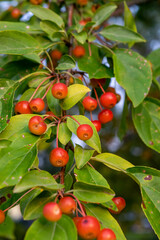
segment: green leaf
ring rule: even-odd
[[[66,110],[70,109],[71,108],[79,101],[84,97],[87,92],[90,92],[90,89],[87,87],[83,85],[79,84],[74,84],[68,87],[68,92],[67,97],[62,100],[61,100],[60,104],[63,109]]]
[[[86,212],[87,210],[87,215],[89,215],[93,216],[97,218],[101,224],[102,228],[108,228],[114,231],[114,232],[116,236],[116,240],[126,240],[126,239],[119,225],[112,215],[107,210],[96,205],[90,204],[85,204]]]
[[[98,8],[94,15],[92,19],[92,21],[97,22],[93,25],[96,26],[97,26],[104,22],[107,18],[109,18],[112,13],[116,10],[117,6],[115,4],[111,3],[106,3],[108,4],[103,4],[102,6]]]
[[[61,108],[59,103],[59,99],[54,98],[52,94],[51,90],[50,88],[49,93],[48,91],[46,98],[47,96],[47,103],[50,110],[57,116],[61,116]]]
[[[46,171],[40,170],[42,171],[37,170],[33,170],[25,174],[18,184],[15,187],[13,191],[14,191],[14,193],[22,192],[34,187],[38,187],[37,186],[48,189],[56,190],[60,189],[64,187],[63,185],[57,183],[51,174]]]
[[[102,36],[110,40],[125,43],[140,42],[144,42],[146,41],[140,34],[136,33],[133,31],[125,27],[116,25],[111,25],[103,29],[100,33]]]
[[[87,33],[84,31],[83,31],[79,33],[75,33],[71,32],[71,33],[74,37],[80,44],[84,44],[86,42],[87,38]]]
[[[0,132],[2,132],[8,124],[12,115],[12,114],[13,103],[14,93],[18,85],[18,83],[14,81],[6,79],[0,79],[0,117]]]
[[[82,168],[83,169],[78,170],[77,168],[74,169],[75,177],[77,182],[81,182],[92,186],[98,186],[106,188],[109,188],[110,190],[110,187],[108,183],[104,177],[97,171],[93,168],[87,165]]]
[[[154,230],[158,237],[160,237],[160,231],[158,219],[160,219],[160,203],[159,199],[160,193],[160,171],[157,170],[152,168],[139,166],[140,167],[135,167],[128,169],[127,168],[127,173],[137,180],[138,180],[139,183],[141,188],[142,196],[143,201],[142,208],[145,214],[152,226]]]
[[[129,29],[130,29],[135,32],[137,32],[137,30],[134,18],[131,12],[126,3],[125,1],[124,3],[124,16],[125,26]]]
[[[63,56],[62,56],[57,67],[55,68],[58,70],[65,70],[75,68],[76,66],[75,60],[70,56],[69,55],[65,55]]]
[[[28,10],[32,12],[34,15],[42,20],[47,20],[53,22],[59,26],[59,27],[63,27],[64,25],[63,19],[57,14],[51,10],[40,6],[31,6]]]
[[[76,165],[78,169],[82,168],[90,159],[92,156],[94,152],[94,150],[85,149],[80,146],[81,145],[76,144],[74,151],[75,151],[75,157]]]
[[[73,240],[77,240],[77,233],[75,225],[71,218],[65,215],[63,215],[61,219],[59,221],[55,222],[50,222],[43,218],[39,219],[32,224],[30,228],[29,228],[25,237],[25,240],[31,240],[29,239],[40,240],[45,240],[43,239],[52,240]]]
[[[65,192],[69,191],[71,189],[73,182],[73,178],[70,174],[66,174],[68,175],[65,175],[65,181],[64,179],[65,185]]]
[[[34,88],[30,88],[26,90],[22,95],[19,100],[20,101],[29,101],[29,100],[34,92],[35,92],[35,89]],[[35,98],[42,98],[46,91],[46,86],[42,86],[44,87],[40,87],[36,93],[34,97]]]
[[[62,122],[59,127],[59,131],[58,138],[60,142],[64,145],[66,145],[70,140],[72,136],[72,134],[70,130],[68,129],[67,124],[67,123]]]
[[[4,21],[0,21],[0,31],[12,30],[17,31],[24,32],[32,34],[36,33],[34,34],[38,34],[43,32],[41,30],[40,27],[34,26],[29,25],[23,22],[14,22]]]
[[[122,158],[114,154],[108,153],[103,153],[101,154],[100,154],[96,156],[91,158],[91,160],[94,160],[100,162],[104,164],[110,168],[115,169],[113,170],[121,171],[125,172],[127,168],[133,167],[134,165]]]
[[[134,18],[132,14],[125,1],[124,2],[124,17],[125,27],[126,27],[131,30],[135,32],[137,32],[137,30]],[[133,43],[129,43],[129,47],[132,47],[134,45],[134,41]]]
[[[93,56],[84,56],[84,57],[78,60],[78,65],[79,69],[88,73],[90,79],[93,78],[98,78],[96,79],[105,78],[109,78],[113,77],[113,75],[109,68],[102,64],[101,63],[98,59]],[[94,72],[93,70],[94,68]]]
[[[74,185],[74,194],[79,200],[88,202],[97,203],[102,203],[106,202],[110,200],[114,197],[114,192],[110,189],[103,187],[97,186],[93,186],[79,182],[76,182]]]
[[[25,204],[27,205],[23,207],[25,208],[22,208],[23,212],[23,219],[26,220],[33,220],[38,218],[42,216],[43,214],[42,215],[44,205],[49,202],[54,201],[54,197],[56,196],[56,192],[55,194],[52,194],[48,192],[43,192],[39,195],[37,194],[38,196],[31,196],[32,200]]]
[[[127,94],[133,103],[134,107],[137,107],[144,99],[147,95],[149,91],[151,85],[152,79],[152,74],[149,62],[147,60],[137,53],[131,50],[123,49],[118,49],[114,51],[116,52],[113,56],[114,66],[114,70],[116,79],[121,86],[126,90]]]
[[[5,148],[9,146],[9,145],[13,142],[5,139],[0,139],[0,148]]]
[[[152,63],[153,73],[154,76],[159,76],[160,74],[160,47],[159,49],[155,49],[157,50],[151,52],[148,56],[147,59]]]
[[[85,141],[85,143],[94,149],[98,152],[100,153],[101,151],[101,145],[100,141],[99,136],[95,127],[92,123],[87,117],[80,115],[74,115],[71,117],[73,117],[81,124],[87,124],[91,126],[93,130],[93,135],[89,140]],[[67,125],[70,130],[75,134],[77,133],[77,129],[79,125],[78,124],[76,121],[71,118],[67,118]]]
[[[153,99],[146,99],[141,105],[134,109],[132,109],[132,116],[134,124],[139,136],[146,145],[151,148],[158,152],[160,152],[160,101],[156,100],[155,104],[152,100]]]
[[[38,50],[41,50],[41,48],[39,44],[36,40],[28,34],[22,32],[16,31],[4,31],[0,32],[0,43],[1,41],[0,48],[0,54],[14,54],[21,55],[25,54],[32,53]]]
[[[37,143],[40,139],[45,140],[43,139],[48,139],[50,135],[50,128],[48,131],[44,136],[36,136],[30,133],[28,129],[28,123],[29,119],[34,115],[21,114],[23,115],[18,115],[11,118],[10,123],[7,127],[0,135],[0,139],[7,139],[13,142],[7,147],[9,148],[4,148],[0,149],[0,176],[1,174],[0,183],[0,188],[2,188],[8,186],[12,186],[18,183],[23,176],[28,170],[32,165],[34,161],[37,154],[37,149],[36,145]]]
[[[39,71],[39,74],[38,74],[34,76],[34,75],[29,78],[28,79],[28,86],[31,88],[37,88],[42,81],[46,79],[46,75],[42,73],[46,71],[43,70],[43,72],[42,71],[41,76]],[[49,79],[45,81],[42,85],[43,86],[49,83]]]
[[[0,225],[0,238],[3,239],[9,239],[7,240],[12,239],[10,240],[14,239],[13,240],[15,239],[15,224],[8,215],[5,220],[6,221],[1,224]]]
[[[20,202],[20,206],[21,212],[23,216],[25,215],[25,211],[27,208],[27,207],[31,201],[35,198],[41,193],[42,193],[43,189],[39,188],[37,188],[33,190],[27,194],[22,198]]]

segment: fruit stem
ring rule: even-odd
[[[47,90],[42,98],[42,101],[44,99],[49,91],[53,84],[56,80],[53,80],[50,84]]]
[[[59,127],[61,120],[61,119],[58,121],[57,128],[56,141],[56,148],[58,148],[58,137],[59,131]]]
[[[99,99],[95,88],[94,87],[94,92],[98,103],[99,107],[101,110],[102,111],[103,110],[99,101]]]
[[[91,163],[87,162],[88,165],[94,169],[95,169]]]
[[[91,121],[93,121],[93,118],[91,110],[90,113]]]
[[[33,98],[40,87],[45,81],[51,78],[52,78],[52,76],[48,76],[50,77],[45,78],[38,86],[32,95],[28,102],[30,102]]]
[[[82,215],[82,216],[86,216],[86,215],[80,202],[76,196],[71,193],[66,193],[66,195],[69,195],[76,199],[77,202],[80,208]]]
[[[4,212],[8,211],[10,209],[18,203],[23,197],[36,188],[37,187],[34,187],[32,188],[25,193],[14,203],[9,207],[2,212]]]
[[[90,42],[88,42],[88,45],[89,55],[91,58],[92,54]]]
[[[105,93],[105,91],[102,86],[101,83],[98,82],[99,85],[103,93]]]

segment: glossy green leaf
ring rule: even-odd
[[[125,172],[127,168],[133,167],[134,165],[122,158],[114,154],[108,153],[104,153],[100,154],[96,156],[91,158],[93,160],[100,162],[104,164],[110,168],[111,168],[118,171],[123,171]]]
[[[50,110],[51,111],[57,116],[60,116],[61,114],[61,108],[59,103],[59,99],[54,98],[52,94],[51,90],[51,88],[47,94],[47,103]]]
[[[15,91],[18,85],[19,84],[14,81],[6,79],[0,79],[0,132],[2,132],[8,124],[12,115],[13,102],[14,94]]]
[[[160,74],[160,47],[159,49],[155,49],[157,50],[151,52],[148,56],[147,59],[152,63],[153,73],[154,76],[159,76]]]
[[[38,50],[41,50],[41,48],[38,42],[32,37],[28,34],[22,32],[16,31],[4,31],[0,32],[0,43],[1,41],[0,48],[0,54],[15,54],[20,55],[25,54],[32,53]]]
[[[43,218],[39,219],[32,224],[30,228],[29,228],[25,237],[25,240],[31,240],[29,239],[40,240],[45,240],[43,239],[52,240],[72,240],[77,240],[77,231],[74,223],[72,219],[69,217],[65,215],[64,214],[60,220],[56,222],[52,222],[48,221]]]
[[[74,169],[75,177],[77,181],[77,182],[81,182],[92,186],[92,185],[94,186],[98,186],[106,188],[110,188],[110,187],[107,181],[106,180],[98,171],[91,167],[87,165],[85,166],[81,169],[80,170],[76,168]]]
[[[85,204],[86,212],[87,210],[87,215],[91,215],[97,218],[101,224],[102,228],[108,228],[113,230],[116,236],[116,240],[126,240],[126,239],[119,225],[112,215],[104,208],[102,208],[99,206],[91,204]]]
[[[71,174],[67,174],[66,176],[65,174],[65,180],[64,178],[65,186],[65,192],[69,191],[71,189],[73,182],[73,176],[72,178]]]
[[[34,15],[42,20],[47,20],[53,22],[59,26],[59,27],[63,27],[64,25],[63,19],[57,14],[51,10],[46,8],[44,8],[40,6],[31,6],[28,10],[32,12]]]
[[[49,36],[53,36],[56,32],[57,33],[61,31],[61,28],[57,25],[54,23],[50,21],[44,21],[46,20],[40,22],[40,26],[44,32],[46,32]]]
[[[133,31],[125,27],[116,25],[111,25],[103,29],[100,33],[102,36],[110,40],[124,43],[141,42],[145,42],[145,40],[140,34],[136,33]]]
[[[5,148],[9,146],[9,145],[13,142],[6,139],[0,139],[0,148]]]
[[[37,33],[35,34],[42,33],[41,28],[40,30],[40,26],[39,28],[37,24],[36,27],[34,26],[29,25],[23,22],[14,22],[4,21],[0,21],[0,31],[12,30],[17,31],[24,32],[32,34]]]
[[[2,188],[8,186],[12,186],[18,183],[23,176],[28,170],[32,165],[37,155],[37,149],[36,145],[39,140],[41,139],[45,139],[49,138],[50,134],[50,128],[48,131],[44,136],[36,136],[30,133],[28,129],[28,123],[29,119],[34,115],[21,114],[23,115],[19,115],[12,117],[9,124],[4,131],[0,134],[0,138],[3,139],[7,139],[13,142],[7,147],[9,148],[4,148],[0,149],[0,176],[1,174],[0,183],[0,188]]]
[[[42,73],[45,72],[45,71],[44,69],[40,75],[40,71],[39,74],[36,75],[38,76],[34,75],[32,77],[28,78],[28,86],[31,88],[37,88],[41,82],[45,80],[46,79],[46,75]],[[46,85],[49,81],[49,79],[45,81],[42,85],[42,86]]]
[[[116,52],[113,56],[114,66],[114,70],[116,79],[121,86],[126,90],[127,94],[133,103],[134,107],[137,107],[144,99],[147,95],[149,91],[151,85],[152,79],[152,74],[149,62],[147,60],[137,53],[131,50],[123,49],[118,49],[114,51]]]
[[[109,68],[104,65],[94,56],[84,56],[84,57],[78,60],[78,65],[79,69],[88,73],[90,79],[93,78],[98,78],[96,79],[103,78],[109,78],[113,77],[113,75]],[[94,68],[94,72],[93,70]]]
[[[115,211],[118,211],[118,209],[115,203],[111,200],[105,203],[102,203],[101,205],[109,209],[111,209]]]
[[[135,32],[137,32],[137,30],[134,18],[132,14],[125,1],[124,2],[124,17],[125,27],[126,27],[131,30]],[[134,45],[134,41],[133,43],[129,43],[129,47],[132,47]]]
[[[20,98],[19,101],[29,101],[29,100],[35,91],[35,89],[34,88],[30,88],[25,91],[24,92]],[[36,93],[34,97],[35,98],[42,98],[46,91],[46,86],[42,86],[44,87],[40,87]]]
[[[92,156],[94,152],[94,150],[85,149],[80,146],[81,145],[76,144],[74,151],[75,151],[75,157],[76,165],[78,169],[82,168],[90,159]]]
[[[27,194],[21,199],[20,204],[20,208],[22,215],[25,215],[25,211],[30,202],[35,198],[41,193],[43,192],[43,189],[39,188],[37,188],[33,190]]]
[[[66,145],[70,140],[72,136],[72,133],[67,126],[67,123],[62,122],[59,126],[59,131],[58,138],[60,142],[64,145]]]
[[[54,201],[54,198],[56,194],[52,194],[48,192],[43,192],[40,194],[36,194],[39,196],[32,196],[31,202],[30,200],[22,209],[23,211],[23,219],[26,220],[33,220],[38,218],[42,216],[43,208],[45,204],[49,202]]]
[[[94,15],[92,19],[92,21],[96,22],[94,26],[97,26],[104,22],[107,18],[109,18],[112,13],[116,10],[117,6],[115,4],[111,3],[106,3],[108,4],[105,4],[98,8]]]
[[[62,56],[57,67],[55,68],[58,70],[65,70],[75,68],[76,66],[75,60],[70,56],[69,55],[65,55],[63,56]]]
[[[11,240],[9,239],[14,240],[15,238],[15,224],[12,219],[8,216],[7,216],[5,220],[6,221],[1,224],[0,225],[0,238],[2,239],[6,239]]]
[[[88,124],[92,127],[93,131],[93,135],[92,136],[89,140],[85,141],[85,143],[94,149],[98,152],[100,153],[101,151],[101,145],[100,141],[99,136],[95,127],[92,123],[87,117],[80,115],[73,115],[74,118],[81,124]],[[71,118],[67,118],[67,125],[70,130],[75,134],[76,134],[78,126],[79,126],[77,122]]]
[[[97,203],[102,203],[106,202],[110,200],[114,197],[114,193],[111,189],[104,187],[96,186],[92,186],[84,183],[78,182],[77,181],[74,185],[74,194],[79,200],[88,202]]]
[[[124,16],[125,26],[129,29],[130,29],[135,32],[137,32],[137,30],[134,18],[131,12],[126,3],[125,1],[124,3]]]
[[[70,109],[71,108],[79,101],[84,97],[87,92],[90,92],[90,89],[87,87],[83,85],[79,84],[73,84],[68,87],[68,92],[67,97],[62,100],[61,100],[60,104],[63,109],[66,110]]]
[[[160,193],[160,171],[157,170],[152,168],[139,166],[140,167],[136,167],[128,169],[127,168],[127,173],[129,174],[139,182],[141,189],[142,197],[143,201],[142,208],[145,214],[152,226],[154,230],[158,237],[160,237],[159,218],[160,220],[160,203],[159,199]]]
[[[160,101],[153,102],[152,99],[146,99],[141,105],[136,108],[132,110],[132,115],[133,121],[139,136],[146,145],[151,148],[158,152],[160,152]]]
[[[37,170],[33,170],[25,174],[18,184],[15,187],[13,191],[16,193],[25,191],[31,188],[36,187],[40,187],[48,189],[56,190],[60,189],[64,187],[63,185],[57,183],[51,174],[46,171],[40,170],[42,171]]]
[[[87,33],[85,31],[81,31],[83,32],[77,33],[71,32],[71,33],[74,37],[80,44],[84,44],[86,42],[87,38]]]

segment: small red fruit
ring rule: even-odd
[[[11,13],[12,18],[17,19],[21,16],[21,12],[20,9],[16,8],[14,8]]]
[[[111,92],[107,92],[103,94],[102,94],[100,98],[100,102],[103,107],[106,108],[113,108],[116,104],[117,102],[117,98],[115,94]]]
[[[77,225],[79,221],[81,218],[82,217],[75,217],[71,220],[73,220],[77,228]]]
[[[97,107],[97,100],[89,96],[88,96],[84,98],[82,103],[84,107],[87,111],[92,111],[96,109]]]
[[[69,196],[61,198],[58,204],[61,210],[64,214],[73,214],[75,212],[76,208],[76,203],[72,197],[67,197]]]
[[[106,228],[105,228],[101,230],[97,238],[97,240],[116,240],[116,236],[114,232],[110,229]]]
[[[42,3],[44,1],[42,0],[30,0],[30,4],[31,3],[34,5],[38,5]]]
[[[18,102],[15,106],[15,113],[18,114],[31,114],[32,112],[31,108],[30,110],[29,102],[27,101],[22,101]]]
[[[32,111],[37,113],[41,112],[44,108],[45,107],[45,103],[44,103],[43,99],[39,98],[34,98],[36,99],[32,99],[29,104],[30,107]]]
[[[53,85],[52,90],[52,94],[55,98],[59,99],[63,99],[67,96],[68,92],[68,90],[67,86],[63,83],[57,83]]]
[[[121,96],[118,94],[116,94],[117,102],[117,103],[121,100]]]
[[[88,1],[89,0],[77,0],[77,4],[81,5],[79,6],[83,6],[87,5]]]
[[[91,18],[86,18],[79,21],[80,26],[81,25],[84,26],[89,22],[91,21]]]
[[[78,58],[83,57],[85,54],[85,48],[84,47],[79,45],[80,46],[76,46],[73,50],[73,55]]]
[[[2,224],[5,220],[5,214],[1,209],[0,211],[0,224]]]
[[[52,51],[50,55],[51,55],[51,58],[57,61],[61,59],[62,55],[62,53],[58,50],[56,49]]]
[[[50,154],[50,159],[49,159],[51,164],[56,167],[61,167],[65,166],[68,162],[69,158],[69,156],[67,152],[67,151],[62,148],[56,148],[52,150]]]
[[[91,126],[87,124],[84,124],[80,125],[77,129],[77,134],[78,138],[85,141],[86,140],[87,140],[91,138],[93,134],[93,130]]]
[[[98,235],[100,231],[100,224],[99,222],[95,217],[91,216],[86,216],[84,217],[83,217],[78,221],[77,226],[77,230],[80,237],[84,239],[89,240],[95,239]]]
[[[46,219],[50,221],[58,221],[62,216],[62,212],[58,204],[54,202],[50,202],[46,204],[43,209],[43,214]]]
[[[125,199],[121,197],[116,197],[111,200],[116,204],[116,205],[118,209],[118,211],[115,211],[111,209],[109,209],[111,213],[118,214],[125,208],[126,204]]]
[[[111,110],[109,109],[105,109],[103,110],[98,114],[98,118],[101,123],[104,124],[108,122],[112,121],[113,117],[113,114]]]
[[[28,127],[29,127],[30,132],[36,135],[40,135],[44,134],[47,128],[47,126],[43,119],[39,116],[36,116],[32,117],[29,121]]]
[[[98,133],[101,129],[101,122],[98,120],[93,120],[92,122],[94,125]]]

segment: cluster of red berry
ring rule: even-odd
[[[50,221],[59,221],[62,216],[62,214],[73,215],[75,212],[77,208],[77,204],[78,203],[82,209],[83,212],[82,212],[84,216],[81,217],[77,216],[72,218],[76,226],[77,230],[78,233],[80,237],[87,240],[87,239],[91,240],[96,238],[98,240],[116,240],[116,236],[113,230],[112,230],[108,228],[100,229],[100,224],[96,217],[90,216],[86,216],[85,211],[85,207],[78,201],[76,204],[75,200],[72,197],[68,196],[64,196],[59,200],[58,204],[55,202],[50,202],[45,205],[43,209],[43,214],[46,219]],[[126,204],[124,199],[120,197],[116,197],[118,198],[113,198],[113,202],[117,205],[118,210],[117,212],[110,209],[111,213],[119,213],[124,209]]]

